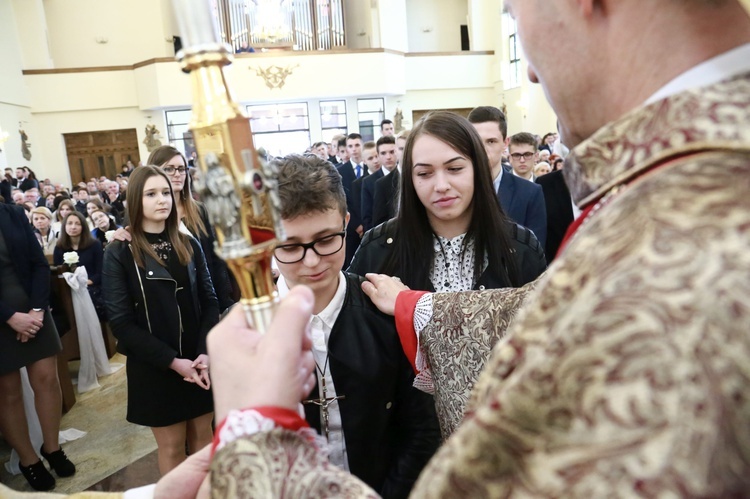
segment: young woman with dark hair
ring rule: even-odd
[[[106,233],[109,231],[116,231],[119,227],[112,217],[102,210],[95,210],[90,213],[89,217],[95,228],[91,232],[92,236],[96,239],[106,248],[109,242],[106,237]]]
[[[442,291],[453,291],[520,286],[535,279],[546,267],[543,251],[532,232],[512,222],[503,213],[493,188],[489,164],[481,139],[469,121],[451,112],[434,112],[425,116],[410,133],[403,156],[398,216],[366,233],[349,269],[356,274],[379,273],[397,276],[411,289]]]
[[[118,341],[118,350],[127,355],[128,401],[127,421],[150,427],[157,442],[159,467],[163,475],[186,459],[185,443],[192,454],[211,442],[212,398],[208,373],[209,361],[206,351],[206,335],[219,319],[218,304],[201,246],[195,239],[181,232],[172,188],[168,177],[160,168],[145,166],[136,169],[131,175],[128,190],[129,242],[114,240],[107,248],[104,267],[105,300],[111,328]]]
[[[64,261],[64,254],[68,252],[77,252],[79,260],[77,266],[85,267],[88,277],[88,290],[100,319],[105,319],[104,306],[102,298],[102,286],[103,246],[99,241],[93,238],[88,228],[86,220],[80,212],[74,211],[65,216],[53,255],[53,261],[55,265],[62,265]]]
[[[219,302],[220,310],[223,311],[234,303],[228,267],[224,261],[215,254],[214,245],[214,235],[207,211],[202,204],[194,200],[191,190],[191,181],[188,171],[188,164],[183,154],[173,146],[161,146],[153,151],[149,156],[147,164],[158,166],[167,174],[175,193],[178,218],[191,235],[198,239],[206,256],[208,266]]]

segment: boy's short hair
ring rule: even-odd
[[[281,202],[281,215],[283,219],[292,220],[300,216],[315,213],[320,213],[336,208],[345,218],[347,211],[346,199],[341,177],[335,167],[328,162],[317,157],[305,157],[298,155],[291,155],[275,160],[279,173],[279,194]]]
[[[397,134],[396,139],[400,139],[407,140],[410,134],[411,130],[404,130]]]
[[[510,137],[509,145],[529,145],[537,149],[537,141],[533,134],[522,132],[514,135]]]
[[[378,139],[376,144],[378,152],[379,152],[379,147],[384,144],[394,144],[395,146],[396,140],[397,139],[392,136],[383,136]]]
[[[369,142],[365,142],[362,147],[363,150],[367,149],[371,149],[376,148],[376,143],[373,141],[367,141]]]
[[[473,109],[469,114],[467,118],[472,124],[491,122],[497,123],[503,138],[507,138],[507,120],[503,112],[498,108],[490,106],[481,106]]]
[[[358,140],[356,139],[362,140],[362,136],[358,133],[351,133],[347,135],[346,140]],[[346,146],[346,141],[345,144]]]
[[[344,136],[338,140],[337,145],[337,149],[339,149],[342,147],[346,148],[346,140],[347,140],[346,136]]]

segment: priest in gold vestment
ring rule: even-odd
[[[713,497],[744,496],[750,489],[750,28],[748,15],[736,0],[704,1],[506,0],[518,23],[519,33],[530,61],[530,77],[541,82],[558,115],[563,139],[575,147],[563,167],[571,196],[584,211],[580,225],[554,263],[532,289],[510,293],[505,290],[431,296],[430,319],[420,332],[420,349],[430,369],[448,440],[425,470],[412,493],[413,497]],[[325,463],[314,444],[280,424],[276,429],[238,437],[217,452],[212,465],[213,497],[269,496],[294,497],[367,496],[373,493]],[[487,351],[488,360],[477,358],[476,351]]]
[[[563,168],[572,198],[584,211],[579,226],[548,271],[529,289],[433,295],[412,307],[427,307],[428,323],[418,325],[420,353],[429,369],[447,441],[417,481],[412,497],[744,497],[750,490],[750,17],[737,0],[505,0],[516,19],[533,80],[541,82],[559,118],[563,139],[573,149]],[[374,493],[355,478],[330,465],[315,440],[294,420],[297,403],[309,384],[309,344],[302,332],[311,312],[309,292],[296,288],[283,304],[271,329],[263,338],[241,328],[242,316],[230,316],[209,335],[217,419],[224,422],[217,432],[210,481],[212,497],[375,497]]]

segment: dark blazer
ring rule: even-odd
[[[29,298],[30,308],[48,308],[50,288],[50,269],[47,260],[22,207],[0,203],[0,228],[11,258],[14,263],[19,280]],[[24,311],[13,310],[0,301],[0,321],[5,322],[17,312],[29,313],[28,309]]]
[[[552,261],[555,257],[569,225],[573,222],[573,211],[571,197],[563,176],[563,170],[558,170],[537,178],[536,183],[542,187],[546,207],[547,221],[547,238],[545,248],[548,262]]]
[[[180,310],[175,298],[176,284],[167,269],[147,255],[145,259],[145,268],[137,268],[128,243],[115,240],[108,245],[104,258],[103,289],[107,312],[111,328],[118,341],[118,351],[124,354],[166,370],[174,358],[181,354]],[[190,238],[194,256],[187,268],[195,313],[200,319],[198,353],[206,353],[206,337],[209,331],[219,320],[218,304],[200,245],[194,238]]]
[[[88,217],[87,206],[87,202],[76,201],[75,205],[75,209],[85,217]]]
[[[350,214],[350,220],[346,232],[346,254],[344,268],[347,267],[357,248],[359,246],[360,238],[355,229],[362,224],[359,199],[355,201],[352,189],[352,185],[356,178],[351,160],[350,160],[336,167],[341,177],[346,197],[347,209]],[[363,169],[362,178],[368,175],[367,168],[363,165]]]
[[[385,176],[382,168],[368,176],[363,178],[362,183],[361,203],[362,223],[365,232],[373,227],[374,192],[376,181]]]
[[[352,274],[345,274],[347,282],[346,295],[342,309],[332,329],[328,343],[330,373],[334,380],[337,395],[346,396],[339,403],[350,471],[386,498],[406,498],[420,472],[440,445],[441,437],[433,397],[412,387],[414,372],[402,349],[393,318],[380,312],[361,290],[361,278]],[[307,421],[320,432],[320,408],[311,404],[305,405]],[[312,393],[317,397],[316,387]]]
[[[19,189],[23,192],[24,192],[32,188],[38,188],[39,184],[37,180],[26,178],[21,183],[19,187]]]
[[[393,244],[399,236],[395,218],[376,227],[365,234],[359,249],[347,271],[363,276],[367,273],[383,273],[394,248]],[[512,252],[522,285],[535,280],[546,268],[546,262],[543,250],[538,240],[531,231],[517,224],[509,222],[507,230],[512,246]],[[475,284],[474,289],[494,289],[512,286],[501,274],[488,267]],[[425,291],[435,291],[432,286]]]
[[[395,217],[397,210],[400,179],[400,172],[397,169],[375,182],[373,206],[373,211],[372,226],[374,227]]]
[[[541,187],[525,179],[515,176],[512,172],[505,170],[503,172],[498,192],[499,201],[505,214],[515,222],[533,231],[543,248],[546,241],[546,227],[547,219],[543,195]]]
[[[11,197],[12,190],[12,186],[11,182],[7,181],[4,177],[0,184],[0,196],[4,197],[4,202],[8,204],[13,204],[12,195]]]
[[[225,261],[215,253],[215,236],[207,210],[203,204],[198,203],[200,216],[207,230],[207,235],[199,238],[200,242],[218,301],[220,311],[223,312],[236,302],[233,297],[232,277]]]

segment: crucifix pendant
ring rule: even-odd
[[[320,407],[321,415],[321,428],[327,441],[329,440],[329,407],[334,401],[346,399],[344,395],[333,397],[327,397],[327,390],[325,376],[321,376],[321,398],[315,399],[304,400],[302,404],[314,404]]]

